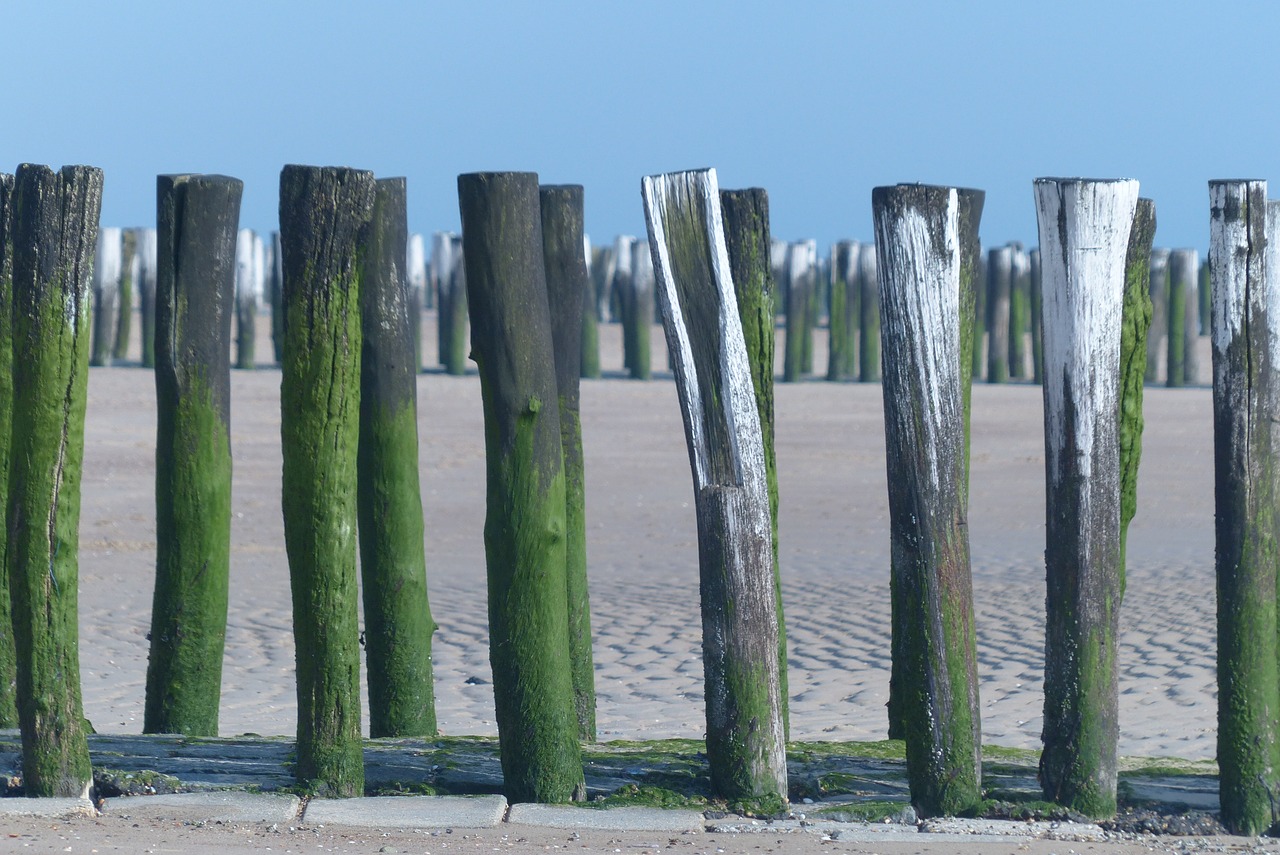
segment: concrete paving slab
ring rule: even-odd
[[[390,796],[344,799],[316,799],[309,802],[303,817],[304,823],[314,826],[342,825],[367,828],[495,828],[504,818],[507,808],[506,798],[500,795],[481,796]]]
[[[626,831],[680,832],[702,831],[706,823],[701,811],[632,807],[597,809],[564,805],[550,805],[521,803],[512,805],[507,819],[508,823],[557,828]]]
[[[297,796],[290,794],[260,794],[231,791],[201,792],[113,798],[105,802],[104,813],[139,818],[184,821],[290,823],[298,818],[301,802]]]
[[[0,817],[64,818],[74,816],[97,816],[98,812],[88,798],[43,798],[8,797],[0,799]]]

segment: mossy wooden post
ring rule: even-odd
[[[877,266],[877,253],[874,245],[865,245],[860,248],[858,259],[858,274],[860,293],[859,366],[859,381],[864,382],[878,382],[881,376],[879,302],[879,292]]]
[[[1142,449],[1144,383],[1146,366],[1146,342],[1150,329],[1152,309],[1149,292],[1149,266],[1153,239],[1156,229],[1155,205],[1151,199],[1139,198],[1130,232],[1125,265],[1125,279],[1122,318],[1120,365],[1119,437],[1120,449],[1120,589],[1123,594],[1126,582],[1127,530],[1137,510],[1137,480]]]
[[[407,247],[406,275],[409,298],[409,307],[410,327],[414,350],[414,369],[416,373],[422,369],[422,322],[428,283],[427,261],[424,235],[415,233],[409,235]]]
[[[805,339],[813,334],[809,324],[810,293],[814,284],[812,261],[807,242],[791,242],[787,247],[784,290],[785,322],[783,382],[796,382],[804,376]]]
[[[117,305],[117,314],[112,357],[116,361],[123,361],[127,358],[132,325],[134,284],[137,276],[137,229],[128,228],[121,231],[121,272]]]
[[[757,401],[724,236],[720,198],[714,169],[646,177],[642,182],[645,215],[658,278],[664,328],[676,378],[693,476],[699,543],[708,757],[712,789],[720,797],[775,810],[786,804],[788,791],[779,667],[779,629],[772,555],[768,481]]]
[[[98,232],[92,276],[92,339],[90,365],[97,367],[111,365],[118,311],[117,307],[122,265],[122,229],[115,227],[102,227]]]
[[[428,270],[429,288],[436,295],[437,317],[437,360],[439,365],[447,367],[450,344],[448,337],[451,332],[446,323],[447,305],[450,294],[450,283],[454,266],[452,235],[446,232],[435,232],[432,236],[432,248]]]
[[[90,282],[98,231],[103,182],[101,169],[71,165],[59,171],[26,163],[17,168],[13,199],[13,350],[22,356],[13,363],[14,395],[12,417],[6,553],[16,658],[16,694],[23,753],[22,766],[25,792],[33,796],[86,797],[92,779],[82,707],[78,647],[78,531],[90,341]]]
[[[285,329],[283,290],[282,251],[279,231],[273,231],[271,235],[272,247],[269,282],[269,301],[271,309],[271,330],[274,359],[277,365],[283,365]]]
[[[584,297],[580,338],[580,377],[586,379],[595,379],[601,376],[598,327],[599,321],[596,297],[600,285],[605,264],[605,247],[592,247],[584,235],[584,257],[587,261],[588,279],[585,285],[586,293]]]
[[[1004,383],[1010,379],[1008,358],[1010,335],[1010,290],[1012,270],[1012,247],[1007,245],[989,250],[987,256],[987,284],[988,296],[986,326],[989,336],[986,377],[987,383]]]
[[[590,744],[596,741],[596,707],[586,548],[585,477],[579,396],[582,344],[582,323],[590,289],[583,238],[583,188],[579,185],[541,186],[540,191],[543,257],[550,317],[566,492],[566,578],[569,655],[579,739]]]
[[[857,261],[859,250],[858,242],[846,240],[837,243],[832,250],[832,263],[829,329],[829,356],[827,381],[854,380],[856,367],[859,296],[857,276]]]
[[[818,325],[824,290],[823,264],[818,254],[816,240],[802,240],[809,263],[807,281],[803,344],[801,359],[801,373],[807,376],[814,374],[814,332]]]
[[[236,235],[243,185],[238,179],[217,175],[162,175],[157,178],[157,240],[155,385],[157,397],[156,500],[157,549],[143,731],[217,737],[228,598],[231,532],[230,343],[236,271]]]
[[[239,230],[235,251],[235,286],[236,368],[240,370],[253,370],[255,366],[256,312],[258,299],[261,292],[260,271],[256,263],[255,245],[257,240],[253,231],[247,228]]]
[[[786,636],[778,546],[778,509],[779,499],[774,442],[774,283],[770,262],[770,242],[768,193],[760,187],[744,190],[721,190],[720,197],[723,227],[731,274],[751,372],[764,451],[771,523],[772,559],[778,628],[778,655],[780,712],[785,738],[789,741],[789,699]]]
[[[1030,324],[1030,263],[1029,256],[1020,243],[1013,243],[1011,249],[1008,355],[1009,379],[1024,380],[1028,375],[1027,370],[1026,337]]]
[[[1033,383],[1040,386],[1043,382],[1043,328],[1042,324],[1043,308],[1043,294],[1041,264],[1041,254],[1038,247],[1029,252],[1029,289],[1030,328],[1032,345]]]
[[[12,174],[0,173],[0,515],[5,515],[7,507],[11,424],[14,391],[13,382],[13,286],[12,264],[13,258],[12,226],[14,178]],[[7,525],[0,525],[0,729],[16,728],[18,724],[16,700],[16,657],[10,608],[9,578],[5,550],[8,537]]]
[[[155,306],[158,269],[157,238],[157,230],[153,228],[143,228],[138,230],[138,242],[137,251],[139,263],[138,282],[140,314],[141,367],[153,370],[155,364]]]
[[[623,316],[624,332],[625,363],[631,379],[646,380],[651,379],[651,348],[650,335],[654,322],[655,296],[654,270],[648,246],[645,240],[633,239],[630,256],[631,264],[630,289],[621,293],[625,308]]]
[[[1040,779],[1045,797],[1094,818],[1113,816],[1116,808],[1118,713],[1117,651],[1122,593],[1120,521],[1120,363],[1126,256],[1138,198],[1138,182],[1129,180],[1036,179],[1035,193],[1044,281],[1046,491],[1046,629],[1045,696]]]
[[[484,410],[487,470],[485,541],[489,599],[490,656],[505,794],[510,801],[564,802],[586,798],[569,657],[566,564],[566,492],[552,328],[545,276],[538,178],[533,173],[474,173],[457,177],[466,262],[474,358],[479,370]]]
[[[375,190],[374,174],[353,169],[288,165],[281,172],[279,218],[282,242],[286,336],[281,386],[284,526],[291,581],[298,687],[297,781],[319,795],[346,797],[363,795],[356,560],[357,447],[359,427],[361,334],[359,240],[371,217]]]
[[[1153,384],[1159,381],[1161,361],[1167,361],[1167,353],[1162,345],[1166,340],[1168,325],[1168,315],[1169,289],[1168,268],[1170,250],[1162,248],[1153,248],[1150,255],[1148,292],[1152,307],[1152,319],[1147,340],[1147,364],[1145,376],[1145,383]]]
[[[1199,254],[1196,248],[1180,248],[1171,251],[1169,257],[1170,307],[1170,341],[1168,346],[1170,370],[1169,385],[1195,385],[1198,373],[1198,362],[1196,358],[1196,341],[1199,329],[1197,283],[1199,271]],[[1175,376],[1173,368],[1175,352],[1180,363],[1179,383],[1172,382]],[[1174,319],[1175,305],[1181,306],[1176,325]]]
[[[1216,572],[1218,597],[1218,763],[1222,822],[1235,834],[1262,834],[1276,821],[1277,793],[1280,789],[1280,734],[1276,733],[1280,714],[1280,681],[1277,662],[1277,556],[1280,552],[1280,515],[1277,510],[1280,439],[1276,432],[1280,408],[1280,317],[1273,317],[1280,287],[1277,275],[1280,211],[1266,201],[1266,181],[1211,181],[1210,186],[1210,253],[1212,282]]]
[[[433,736],[437,733],[432,666],[432,635],[436,628],[430,610],[425,566],[424,525],[419,476],[417,380],[408,284],[405,269],[407,256],[406,183],[402,177],[378,180],[371,220],[360,249],[359,290],[361,324],[359,441],[358,445],[357,504],[371,737]]]
[[[1186,384],[1185,355],[1185,346],[1184,342],[1188,295],[1187,290],[1188,281],[1185,275],[1185,259],[1179,260],[1179,251],[1169,251],[1167,274],[1168,302],[1166,309],[1167,328],[1166,347],[1166,387],[1180,387]]]
[[[964,281],[965,229],[976,245],[977,221],[972,217],[974,200],[969,194],[963,217],[960,192],[951,188],[901,184],[872,191],[881,287],[880,296],[884,376],[883,382],[891,529],[895,696],[900,728],[907,744],[908,778],[913,804],[925,816],[959,813],[975,806],[980,799],[980,726],[973,603],[967,532],[967,428],[965,387],[970,374],[965,341],[971,332],[972,286]]]

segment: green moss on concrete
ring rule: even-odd
[[[584,807],[602,809],[618,807],[646,807],[664,809],[705,809],[709,803],[707,797],[700,795],[693,795],[683,792],[656,786],[627,784],[606,796],[597,798],[585,803]]]

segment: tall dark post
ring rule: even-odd
[[[13,251],[12,232],[14,176],[0,172],[0,515],[7,510],[13,399]],[[18,726],[16,699],[16,657],[10,611],[9,576],[5,553],[8,537],[7,526],[0,526],[0,728],[14,728]]]
[[[1261,834],[1275,822],[1280,784],[1280,752],[1277,716],[1280,705],[1277,641],[1277,555],[1280,551],[1280,514],[1277,510],[1280,439],[1280,339],[1271,312],[1276,303],[1275,263],[1280,262],[1280,209],[1266,201],[1266,181],[1211,181],[1210,186],[1210,256],[1213,293],[1213,365],[1216,571],[1218,598],[1218,764],[1222,821],[1234,834]]]
[[[378,180],[371,220],[360,250],[359,302],[362,329],[360,361],[360,400],[357,502],[369,694],[370,736],[433,736],[437,733],[432,666],[432,635],[435,629],[428,598],[424,546],[424,523],[420,489],[416,359],[411,328],[410,297],[405,271],[407,255],[406,182],[402,177]]]
[[[137,250],[139,262],[138,287],[139,291],[141,335],[141,367],[149,369],[155,368],[155,303],[158,271],[157,242],[157,231],[153,228],[138,229],[138,241]]]
[[[1123,581],[1121,569],[1120,364],[1126,256],[1137,204],[1138,182],[1129,180],[1036,179],[1035,190],[1044,283],[1046,477],[1046,539],[1047,609],[1044,718],[1040,778],[1045,797],[1094,818],[1113,816],[1116,808],[1118,716],[1117,652]]]
[[[708,757],[713,791],[729,800],[762,803],[775,810],[787,802],[787,777],[778,667],[779,643],[770,531],[768,485],[755,390],[732,281],[714,169],[646,177],[642,181],[645,215],[659,281],[663,320],[686,428],[698,520]]]
[[[284,525],[292,592],[298,687],[297,781],[319,794],[346,797],[362,795],[364,782],[359,692],[358,598],[356,577],[357,453],[359,427],[361,329],[358,244],[373,212],[375,177],[367,171],[287,165],[281,172],[280,212],[286,334],[281,385]]]
[[[538,179],[533,173],[478,173],[461,175],[458,182],[474,358],[479,370],[485,417],[487,492],[485,542],[489,597],[490,655],[505,793],[511,801],[565,802],[586,797],[568,652],[568,619],[566,569],[566,492],[552,331],[545,276]]]
[[[78,647],[78,535],[90,340],[89,288],[101,207],[103,176],[101,169],[71,165],[55,173],[49,167],[24,164],[17,168],[13,200],[13,350],[23,357],[13,362],[14,393],[12,418],[6,552],[16,657],[18,717],[22,737],[24,786],[28,795],[85,798],[92,779],[82,707]]]
[[[582,319],[587,313],[589,285],[583,239],[583,189],[580,185],[543,186],[539,190],[544,263],[553,345],[566,490],[566,584],[568,612],[569,654],[579,738],[585,742],[596,742],[596,710],[586,546],[585,483],[579,388],[582,347]]]
[[[217,736],[228,597],[231,534],[230,337],[234,291],[236,235],[243,185],[238,179],[215,175],[168,175],[157,178],[156,383],[157,403],[156,492],[157,553],[143,732]]]

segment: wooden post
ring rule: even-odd
[[[1116,808],[1116,765],[1118,689],[1116,662],[1122,589],[1120,535],[1120,362],[1125,260],[1137,202],[1138,182],[1129,180],[1036,179],[1035,190],[1044,281],[1046,474],[1046,532],[1047,610],[1044,719],[1040,777],[1045,797],[1094,818],[1113,816]]]
[[[1008,366],[1010,379],[1025,380],[1028,375],[1026,363],[1026,337],[1030,324],[1030,263],[1029,256],[1020,243],[1013,243],[1011,247]]]
[[[239,229],[235,252],[235,302],[237,370],[253,370],[255,366],[256,307],[260,290],[254,258],[255,235],[251,229]]]
[[[580,378],[594,379],[599,378],[601,374],[599,350],[598,307],[596,296],[600,291],[607,262],[605,256],[607,250],[603,247],[592,247],[584,234],[584,256],[587,261],[588,279],[585,287],[587,292],[584,300],[581,333]]]
[[[138,230],[138,245],[137,250],[139,262],[138,282],[141,330],[141,367],[149,369],[155,368],[155,306],[158,268],[157,241],[157,230],[153,228],[143,228]]]
[[[1161,356],[1167,354],[1162,345],[1166,340],[1168,325],[1169,282],[1168,277],[1169,249],[1153,248],[1151,252],[1149,270],[1149,295],[1152,306],[1151,334],[1147,338],[1147,364],[1145,376],[1145,383],[1153,384],[1159,381]]]
[[[122,259],[113,350],[112,356],[114,361],[123,361],[127,359],[132,322],[134,283],[137,277],[137,229],[122,229],[121,235]]]
[[[157,400],[156,492],[157,551],[143,732],[217,736],[230,569],[232,463],[230,445],[230,341],[236,270],[236,233],[243,187],[238,179],[215,175],[162,175],[157,178],[156,364],[155,377]]]
[[[122,265],[122,238],[121,229],[116,227],[102,227],[98,232],[92,276],[92,323],[93,333],[90,365],[96,367],[111,365],[118,311],[117,307]]]
[[[46,167],[23,163],[17,169],[13,198],[13,346],[15,358],[6,549],[17,669],[16,694],[23,750],[22,771],[27,795],[86,798],[92,780],[82,707],[78,650],[78,533],[90,338],[90,282],[101,207],[103,173],[93,167],[69,166],[56,173]]]
[[[1043,382],[1043,293],[1040,249],[1036,248],[1029,253],[1030,267],[1030,303],[1033,375],[1033,383],[1040,386]]]
[[[1166,386],[1171,387],[1180,387],[1186,384],[1185,355],[1185,346],[1184,342],[1188,295],[1187,291],[1188,279],[1186,275],[1186,257],[1179,259],[1179,251],[1170,251],[1168,255],[1168,270],[1167,337],[1166,341],[1167,361]]]
[[[809,318],[810,292],[814,286],[813,263],[808,242],[801,241],[788,244],[785,268],[785,341],[783,382],[796,382],[804,376],[804,354],[807,346],[804,340],[812,335]]]
[[[1146,342],[1151,323],[1152,308],[1149,291],[1150,274],[1149,265],[1156,224],[1155,208],[1153,200],[1140,198],[1137,203],[1126,255],[1124,300],[1122,314],[1119,421],[1120,465],[1120,584],[1123,592],[1127,570],[1127,530],[1137,508],[1137,480],[1142,448],[1144,385],[1147,353]]]
[[[974,321],[972,351],[972,364],[971,378],[975,380],[984,377],[986,366],[986,341],[989,294],[986,255],[980,248],[976,268]]]
[[[586,797],[568,652],[568,621],[566,567],[566,486],[562,450],[552,330],[545,277],[538,179],[533,173],[474,173],[457,177],[466,260],[474,358],[479,369],[485,416],[488,508],[484,530],[489,586],[490,655],[505,793],[510,801],[566,802]]]
[[[858,311],[860,306],[857,275],[858,242],[845,240],[839,242],[832,248],[832,278],[829,329],[829,359],[827,377],[829,381],[850,380],[855,378],[857,347]]]
[[[624,342],[627,354],[626,363],[631,379],[647,380],[651,378],[651,355],[650,334],[654,321],[655,284],[653,265],[647,242],[635,239],[632,244],[630,256],[631,260],[630,291],[624,293]]]
[[[659,283],[664,325],[680,398],[693,477],[699,537],[708,758],[713,792],[723,797],[776,810],[787,803],[787,776],[778,669],[779,633],[771,550],[768,485],[759,415],[723,230],[720,200],[714,169],[647,177],[641,181],[645,215]]]
[[[823,288],[823,266],[818,254],[816,241],[811,239],[802,242],[809,261],[809,267],[807,275],[803,343],[800,372],[808,377],[814,373],[814,330],[818,327]]]
[[[864,382],[879,382],[881,368],[880,349],[879,290],[877,268],[877,254],[874,246],[865,245],[860,248],[858,260],[858,273],[860,293],[859,370],[859,381]]]
[[[449,233],[436,233],[433,238],[432,268],[438,291],[438,346],[440,363],[449,375],[460,376],[465,374],[468,355],[467,326],[468,311],[467,302],[466,270],[462,255],[460,237]]]
[[[1280,788],[1280,753],[1277,714],[1280,707],[1277,642],[1277,574],[1275,558],[1280,547],[1280,515],[1277,511],[1280,441],[1276,424],[1280,411],[1280,338],[1275,311],[1280,284],[1275,275],[1280,267],[1280,208],[1266,201],[1266,181],[1210,181],[1210,254],[1212,283],[1216,570],[1218,599],[1218,762],[1222,821],[1233,834],[1263,834],[1276,820],[1276,795]]]
[[[416,373],[423,368],[422,335],[422,321],[426,294],[428,290],[428,276],[424,235],[414,233],[409,236],[407,247],[406,273],[409,297],[409,308],[410,326],[414,350],[414,369]]]
[[[1169,347],[1170,371],[1169,385],[1194,385],[1197,381],[1198,367],[1196,356],[1196,341],[1199,329],[1197,284],[1199,273],[1199,252],[1194,247],[1171,250],[1169,257],[1170,305],[1170,342]],[[1175,350],[1181,365],[1180,382],[1175,384],[1173,366]],[[1181,304],[1182,310],[1175,326],[1173,315],[1175,304]]]
[[[403,177],[377,180],[372,216],[360,249],[359,289],[361,328],[357,507],[371,737],[433,736],[437,733],[432,666],[432,634],[436,628],[429,605],[425,565],[423,514],[419,479],[417,371],[413,347],[411,305],[405,267],[407,256],[406,183]]]
[[[1006,383],[1010,376],[1008,358],[1011,333],[1010,314],[1010,296],[1012,269],[1012,247],[1007,245],[989,250],[987,257],[987,279],[988,299],[986,325],[989,335],[989,342],[987,354],[987,383]]]
[[[912,802],[924,816],[958,813],[975,807],[980,799],[980,727],[973,604],[967,531],[967,446],[964,389],[970,366],[963,365],[969,322],[963,310],[961,197],[954,188],[901,185],[872,191],[880,274],[880,298],[884,375],[883,386],[892,540],[892,573],[896,607],[894,652],[901,662],[900,709],[906,746]],[[966,223],[976,244],[977,221]]]
[[[285,325],[283,291],[283,255],[279,231],[273,231],[271,237],[273,249],[270,271],[270,301],[272,316],[272,331],[273,355],[277,365],[283,365],[284,353]]]
[[[362,795],[364,778],[360,720],[358,610],[356,570],[357,474],[360,392],[361,322],[357,244],[372,215],[376,184],[372,173],[353,169],[288,165],[281,172],[279,221],[281,234],[286,333],[281,382],[284,528],[291,580],[298,688],[297,781],[318,795],[345,797]]]
[[[789,741],[789,702],[786,637],[778,547],[778,490],[774,441],[774,360],[775,354],[773,278],[769,255],[771,243],[767,192],[760,187],[744,190],[721,190],[720,199],[725,240],[744,341],[750,365],[764,452],[771,524],[772,559],[778,631],[779,700],[785,738]]]
[[[14,175],[0,172],[0,515],[7,514],[13,398],[13,246],[12,235]],[[10,607],[9,573],[4,551],[8,537],[7,524],[0,528],[0,729],[16,728],[18,724],[16,697],[16,656]]]
[[[1211,266],[1208,256],[1200,263],[1198,272],[1199,322],[1199,335],[1204,336],[1211,336],[1212,294]]]

